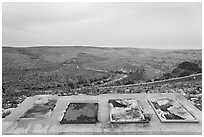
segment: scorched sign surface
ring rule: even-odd
[[[154,110],[156,114],[162,123],[163,122],[198,122],[194,116],[184,107],[177,101],[174,99],[172,99],[165,97],[162,98],[149,100],[149,102]]]

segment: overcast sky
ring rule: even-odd
[[[138,2],[130,3],[53,3],[19,3],[2,3],[2,15],[3,19],[2,26],[2,36],[3,45],[20,46],[49,45],[78,45],[109,46],[119,46],[117,47],[125,46],[141,48],[181,48],[179,49],[188,48],[202,48],[202,3],[136,3]]]

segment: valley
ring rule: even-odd
[[[202,81],[202,77],[194,79],[194,76],[202,74],[202,50],[174,50],[150,49],[128,48],[111,48],[83,47],[77,46],[79,47],[34,47],[26,48],[2,47],[2,85],[3,109],[15,108],[27,97],[42,94],[65,95],[74,95],[81,94],[96,95],[108,93],[134,93],[143,92],[147,93],[158,92],[168,92],[172,93],[177,92],[182,92],[188,99],[194,98],[195,103],[197,108],[201,110]],[[196,91],[197,100],[195,97],[189,97],[190,96],[189,90]],[[192,76],[190,80],[182,77]]]

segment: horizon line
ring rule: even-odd
[[[60,44],[50,45],[31,45],[27,46],[11,45],[3,45],[2,43],[2,47],[6,47],[19,48],[25,48],[40,47],[86,47],[101,48],[133,48],[137,49],[135,48],[144,49],[154,49],[169,50],[189,50],[196,49],[194,50],[198,49],[196,50],[202,49],[202,47],[200,48],[154,48],[142,47],[126,46],[110,46],[106,45],[102,46],[98,45],[87,45],[89,44],[85,45],[63,45],[65,44],[61,45]]]

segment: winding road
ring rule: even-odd
[[[202,73],[198,73],[200,74],[195,74],[188,76],[181,77],[168,79],[164,80],[157,81],[144,83],[139,83],[126,85],[114,86],[99,87],[98,85],[96,86],[83,87],[81,88],[73,89],[73,91],[76,91],[87,88],[87,89],[96,88],[102,89],[117,88],[121,88],[130,87],[146,85],[162,84],[172,82],[172,83],[177,82],[183,81],[185,80],[198,79],[202,79]]]

